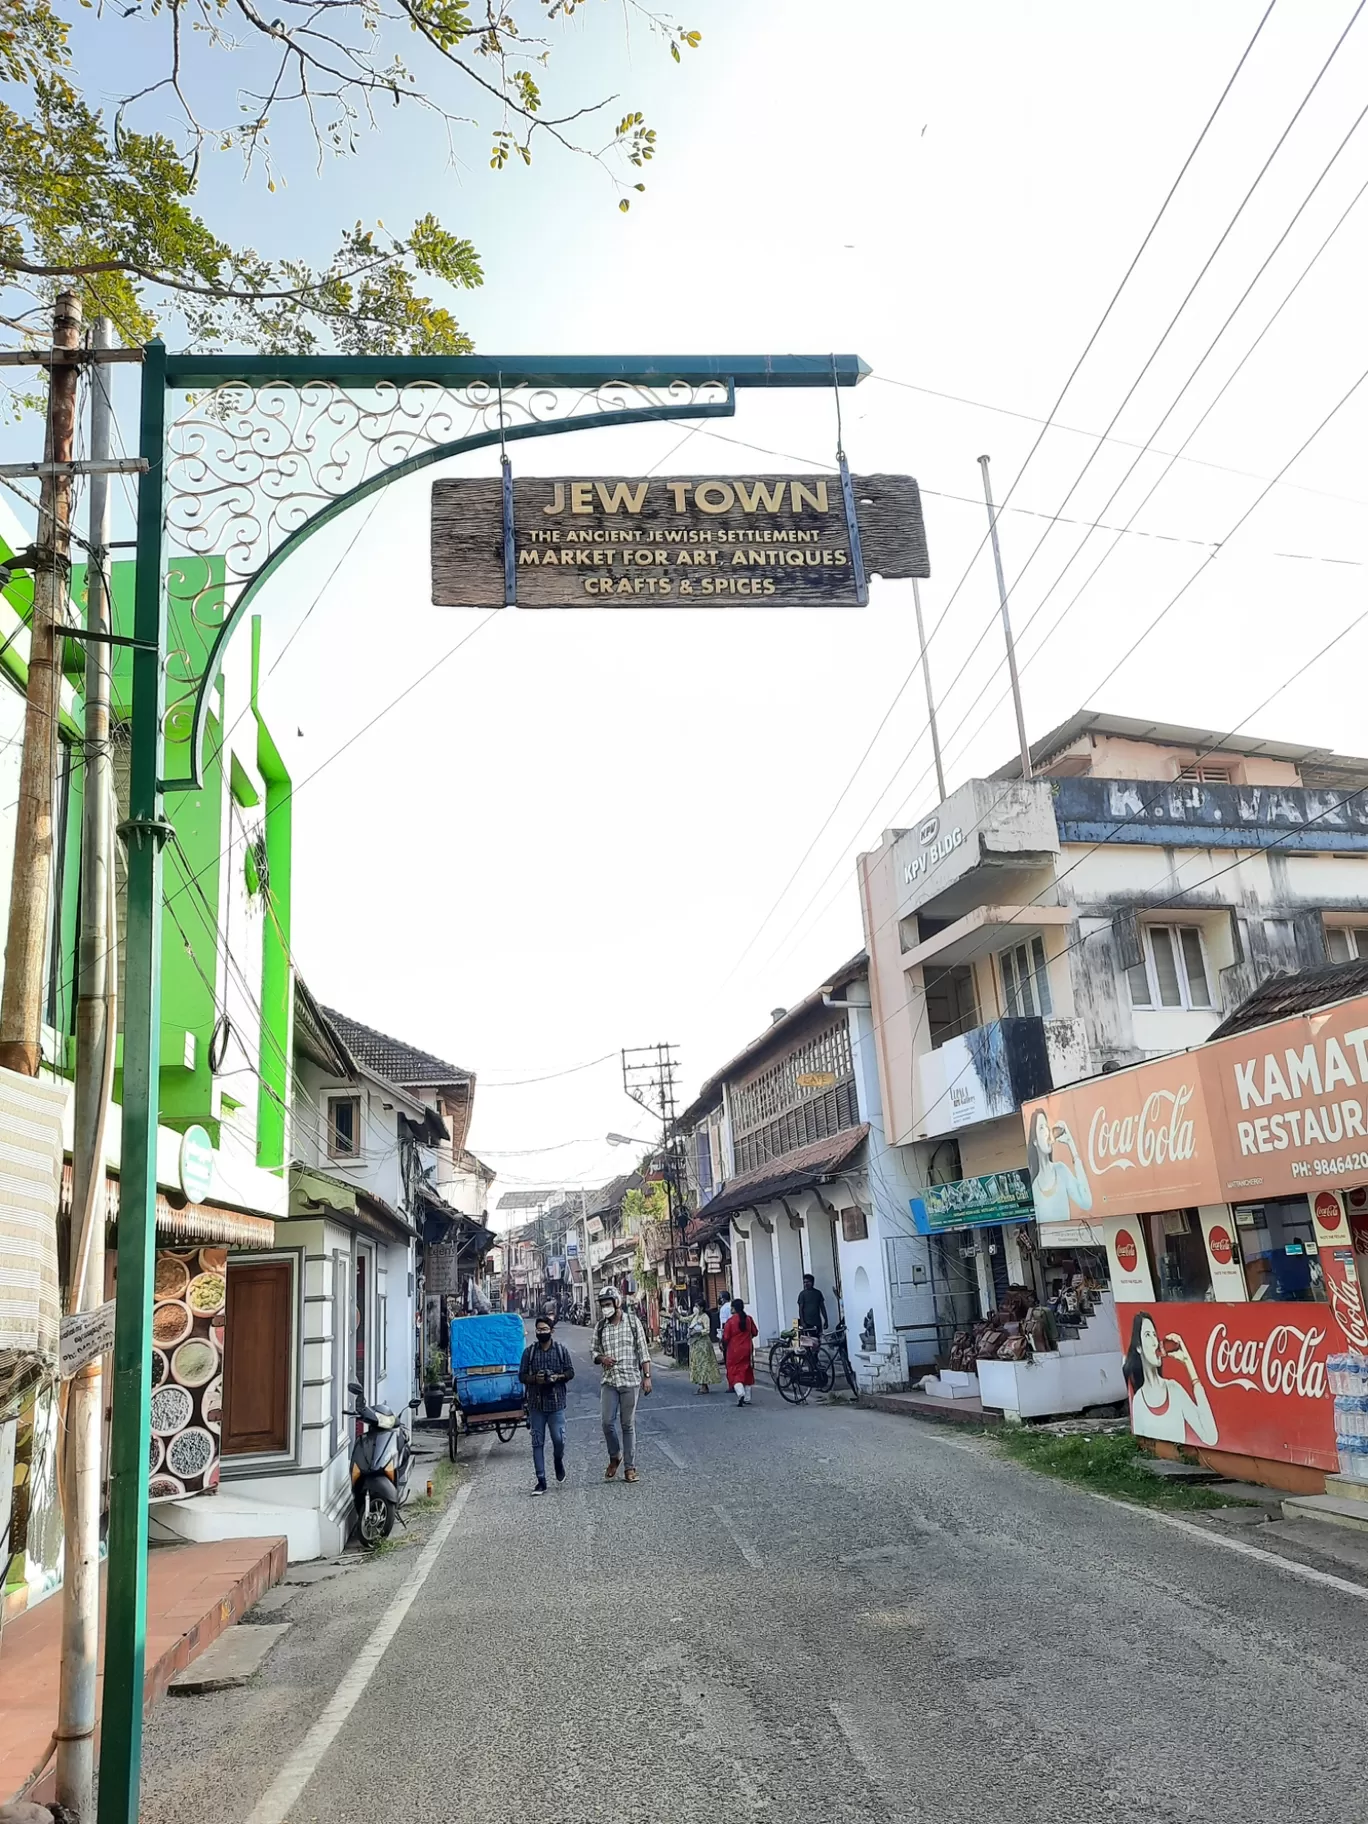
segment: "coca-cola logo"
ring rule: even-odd
[[[1332,1192],[1322,1192],[1316,1196],[1314,1203],[1314,1213],[1317,1224],[1328,1234],[1333,1234],[1339,1229],[1341,1222],[1341,1212],[1338,1200]]]
[[[1330,1307],[1350,1346],[1357,1351],[1368,1353],[1368,1312],[1365,1307],[1356,1269],[1349,1250],[1334,1250],[1332,1259],[1322,1256],[1326,1286]]]
[[[1278,1326],[1266,1339],[1232,1337],[1224,1323],[1215,1326],[1208,1337],[1205,1360],[1207,1380],[1216,1389],[1233,1387],[1313,1400],[1322,1398],[1327,1390],[1325,1362],[1317,1354],[1328,1333],[1322,1327],[1302,1329],[1291,1325]]]
[[[1195,1125],[1186,1112],[1194,1092],[1192,1086],[1186,1084],[1176,1091],[1158,1089],[1147,1096],[1138,1114],[1111,1119],[1101,1103],[1092,1114],[1088,1134],[1089,1165],[1095,1173],[1190,1160],[1195,1152]]]
[[[1136,1240],[1126,1229],[1120,1229],[1117,1233],[1114,1246],[1118,1263],[1123,1271],[1129,1274],[1136,1270],[1139,1258]]]
[[[1231,1263],[1234,1251],[1232,1238],[1228,1230],[1218,1224],[1210,1229],[1208,1240],[1211,1257],[1219,1265],[1224,1267]]]

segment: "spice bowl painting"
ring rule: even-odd
[[[153,1316],[154,1362],[151,1428],[156,1445],[149,1499],[154,1502],[214,1491],[218,1487],[222,1393],[222,1359],[226,1286],[226,1250],[158,1251],[155,1272],[156,1299]]]

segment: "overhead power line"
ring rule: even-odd
[[[1270,0],[1267,6],[1136,250],[1070,372],[1000,504],[999,511],[1007,505],[1041,445],[1078,374],[1090,354],[1212,128],[1278,1]],[[772,905],[718,987],[725,987],[738,971],[848,795],[907,688],[917,674],[921,661],[920,654],[885,710],[848,779]],[[980,539],[960,579],[952,591],[925,644],[930,646],[988,541],[987,532]]]

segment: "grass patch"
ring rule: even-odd
[[[409,1504],[408,1511],[419,1514],[437,1513],[444,1506],[451,1489],[459,1474],[459,1465],[450,1461],[448,1457],[442,1457],[435,1460],[431,1467],[430,1475],[424,1475],[421,1479],[421,1485],[425,1486],[427,1481],[431,1480],[434,1492],[430,1497],[425,1493],[414,1498]]]
[[[382,1557],[425,1542],[431,1523],[442,1511],[461,1473],[461,1466],[442,1456],[429,1466],[421,1466],[423,1474],[413,1474],[413,1482],[423,1489],[430,1478],[434,1493],[429,1497],[425,1493],[412,1497],[402,1508],[404,1525],[397,1525],[390,1537],[376,1542],[368,1551],[370,1557]]]
[[[1098,1493],[1149,1506],[1192,1510],[1219,1507],[1223,1502],[1205,1487],[1166,1480],[1149,1472],[1134,1437],[1129,1432],[1089,1433],[1062,1435],[1022,1428],[998,1433],[1002,1451],[1014,1460],[1038,1472],[1076,1483]]]

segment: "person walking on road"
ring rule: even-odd
[[[553,1338],[553,1324],[550,1318],[542,1316],[537,1319],[535,1329],[536,1341],[525,1348],[520,1363],[519,1378],[527,1390],[528,1417],[536,1479],[533,1496],[544,1495],[548,1489],[545,1464],[545,1438],[549,1430],[552,1440],[554,1473],[558,1483],[565,1481],[565,1412],[568,1382],[574,1377],[574,1365],[568,1350]]]
[[[753,1357],[754,1343],[759,1331],[755,1321],[745,1312],[744,1303],[739,1297],[732,1300],[732,1314],[723,1326],[722,1335],[727,1383],[735,1393],[738,1407],[751,1404],[751,1393],[755,1380]]]
[[[721,1377],[714,1349],[711,1321],[706,1310],[700,1307],[694,1314],[688,1326],[690,1378],[697,1392],[706,1395]]]
[[[814,1276],[809,1272],[803,1276],[803,1285],[798,1297],[797,1305],[798,1327],[800,1332],[815,1334],[819,1337],[830,1324],[823,1294],[816,1286]]]
[[[624,1465],[624,1480],[632,1484],[638,1480],[636,1465],[636,1414],[639,1395],[651,1393],[651,1363],[646,1335],[638,1317],[625,1307],[617,1289],[606,1285],[599,1297],[600,1316],[595,1332],[593,1361],[602,1368],[601,1421],[609,1458],[604,1480],[614,1480],[620,1465]]]

